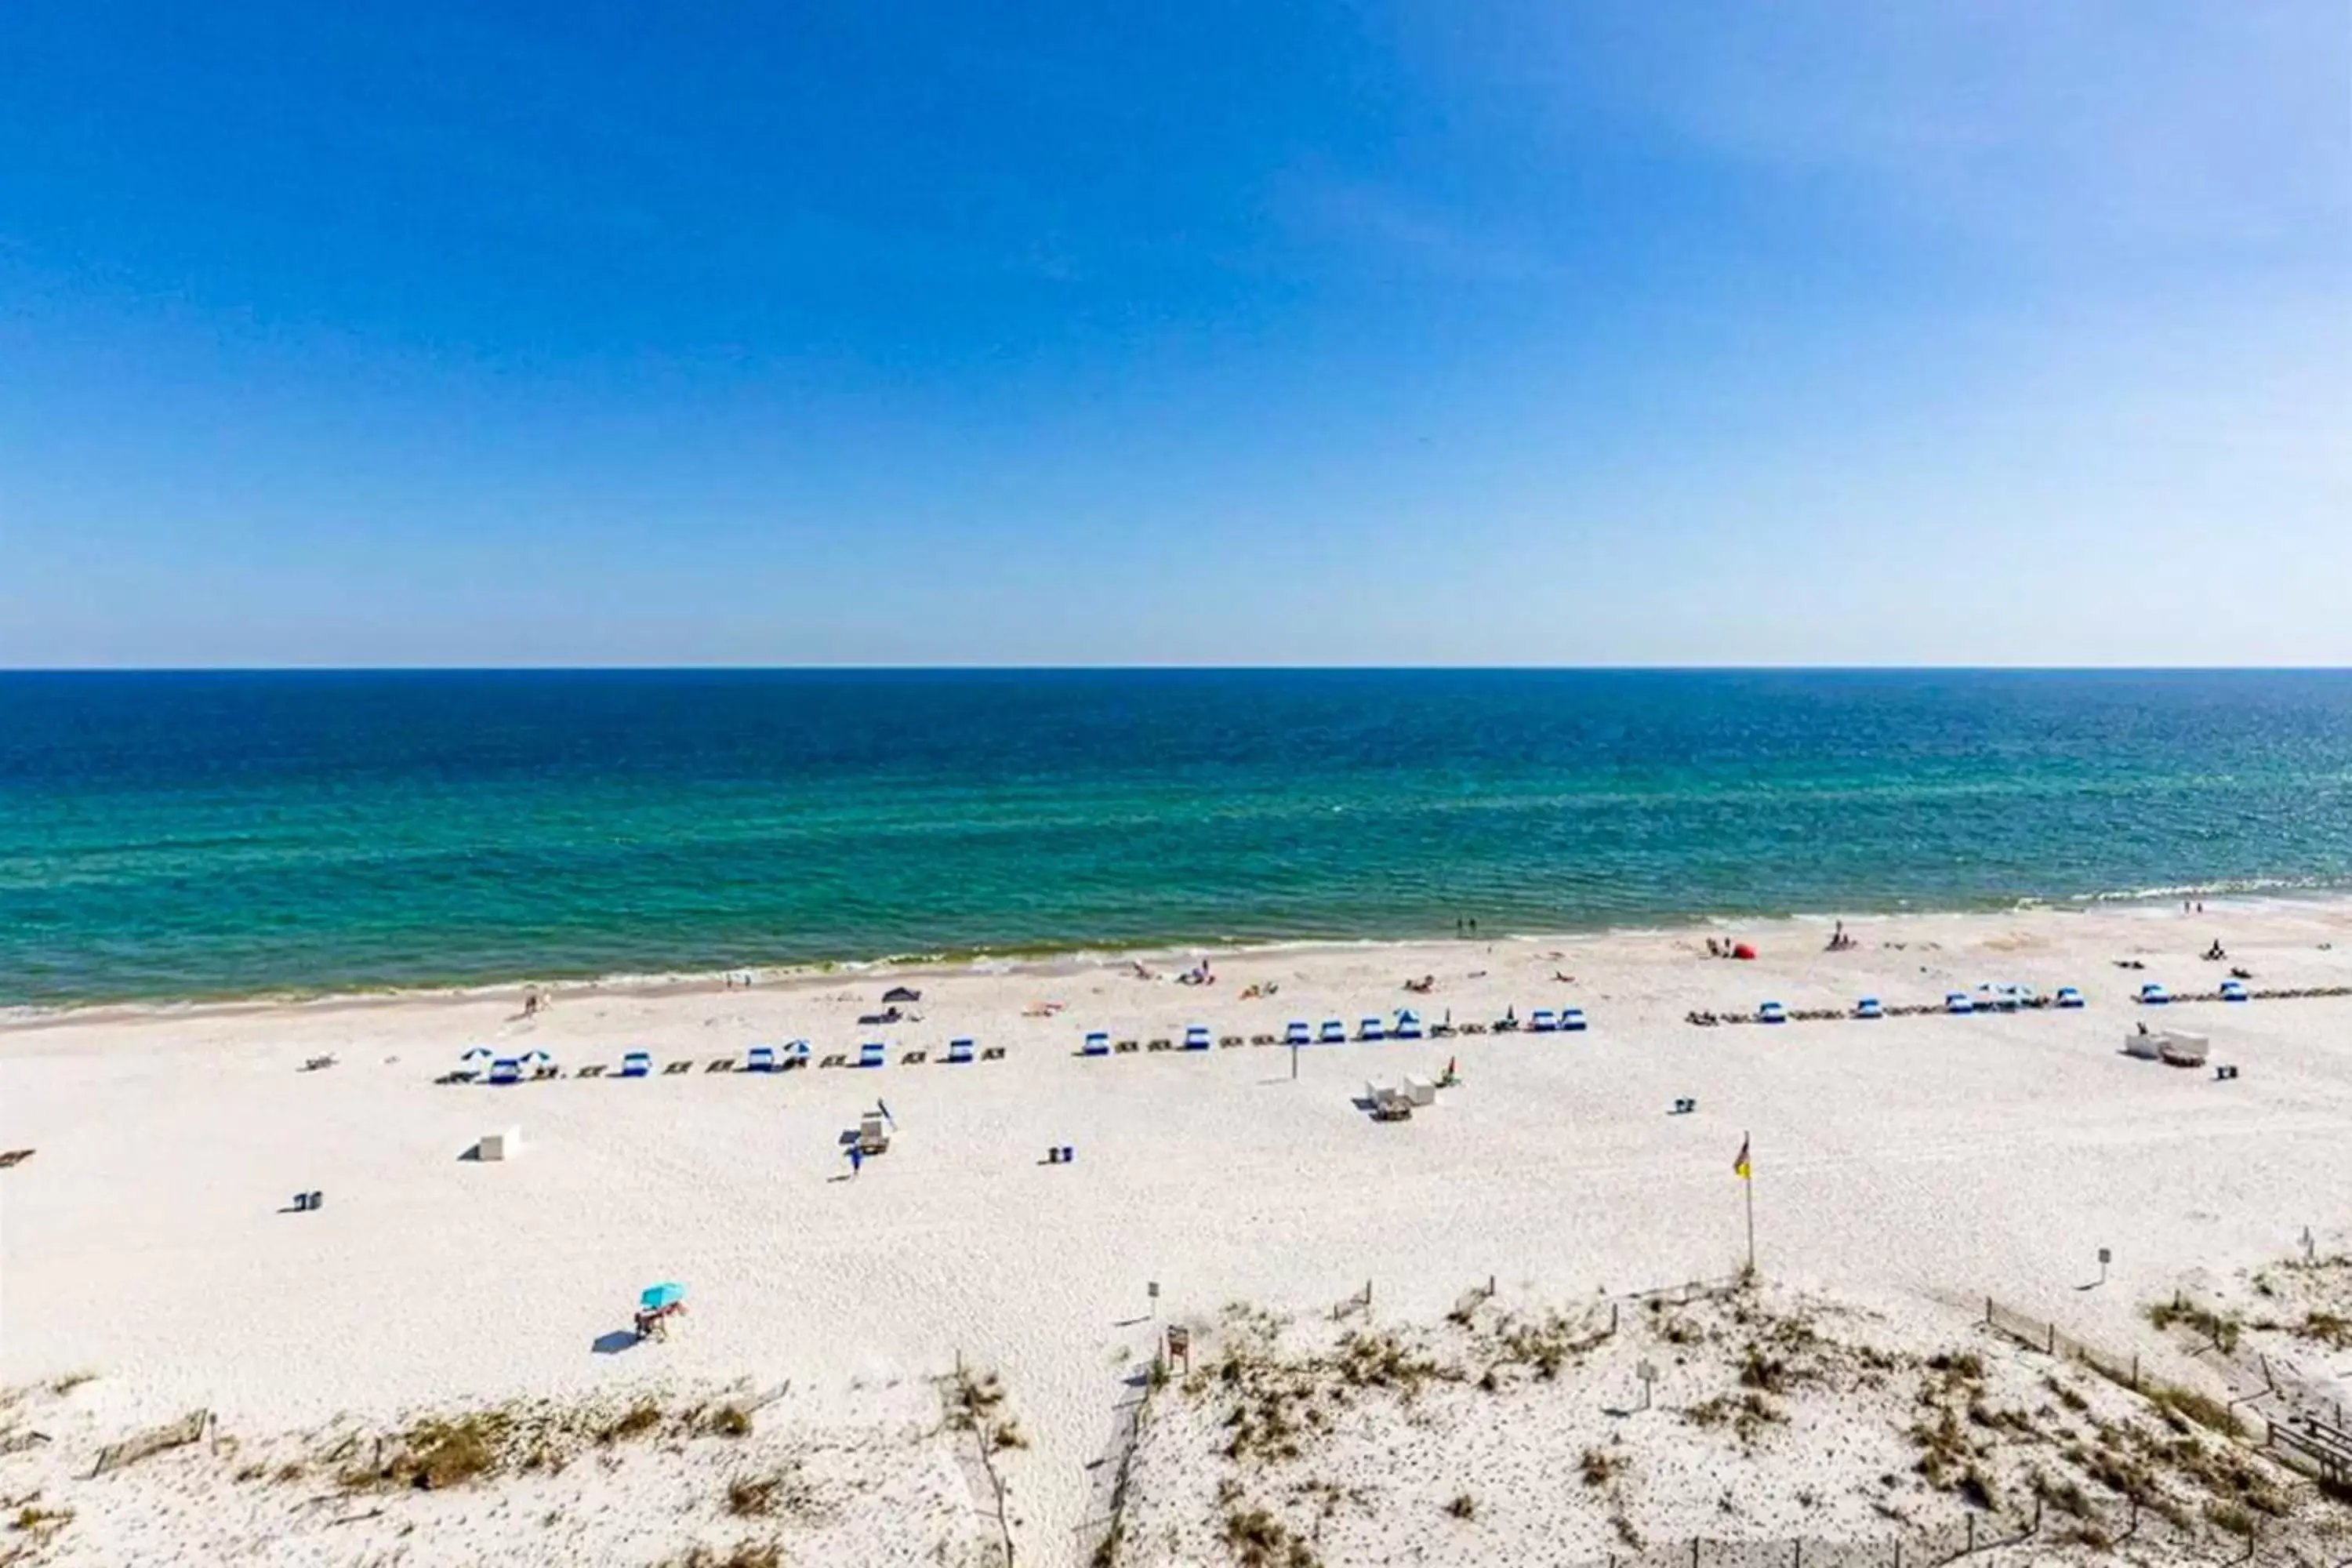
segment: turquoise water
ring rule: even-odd
[[[1706,915],[1981,907],[2201,889],[2352,886],[2352,673],[1737,673],[1159,671],[0,675],[0,1005],[473,982],[928,953],[1196,942],[1445,935],[1465,916],[1489,932],[1655,924]]]

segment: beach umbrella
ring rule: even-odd
[[[546,1064],[554,1060],[550,1053],[542,1049],[534,1049],[525,1053],[518,1059],[526,1065]]]
[[[489,1047],[478,1046],[463,1053],[460,1059],[464,1064],[492,1059],[496,1055]]]
[[[675,1282],[666,1282],[651,1286],[640,1292],[640,1306],[648,1310],[659,1310],[682,1302],[685,1293],[684,1286]]]

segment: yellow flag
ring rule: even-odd
[[[1752,1180],[1752,1170],[1748,1140],[1744,1135],[1742,1145],[1736,1159],[1734,1168],[1736,1175],[1742,1180]]]

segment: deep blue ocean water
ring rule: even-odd
[[[1489,932],[1656,924],[1700,916],[1982,907],[2202,889],[2352,886],[2352,673],[1607,672],[796,672],[0,674],[0,1005],[425,984],[923,953],[1244,940],[1445,935],[1466,915]]]

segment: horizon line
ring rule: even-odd
[[[716,663],[568,664],[0,665],[0,677],[76,676],[633,674],[1082,674],[1090,673],[1376,674],[1461,673],[1542,674],[1960,673],[1981,674],[2084,673],[2088,674],[2352,674],[2352,664],[2141,664],[1798,663],[1389,664],[1224,663],[1164,661],[1124,663]]]

